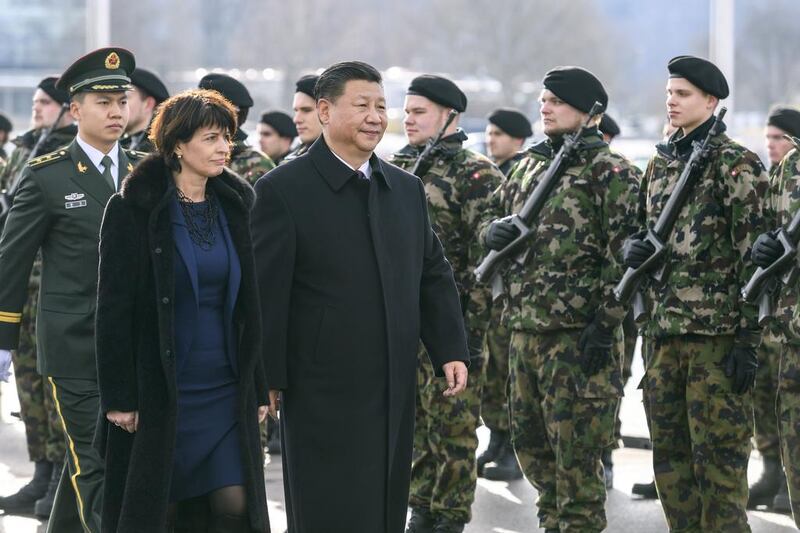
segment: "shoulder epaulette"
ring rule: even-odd
[[[45,154],[32,159],[26,164],[32,168],[42,168],[42,167],[52,163],[69,157],[68,153],[65,149],[61,149],[56,151]]]

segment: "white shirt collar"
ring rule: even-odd
[[[105,171],[101,161],[107,154],[112,159],[112,176],[114,177],[115,183],[118,179],[119,167],[119,149],[117,141],[111,149],[108,154],[104,153],[98,149],[92,146],[82,139],[79,130],[76,140],[81,149],[82,149],[101,174]]]
[[[372,170],[369,163],[369,159],[357,169],[354,168],[342,158],[331,149],[331,153],[344,164],[349,168],[353,170],[359,170],[365,175],[367,179],[371,179]]]

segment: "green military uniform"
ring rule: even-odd
[[[475,456],[481,392],[480,376],[485,356],[484,340],[489,318],[490,295],[486,287],[477,285],[472,272],[483,254],[478,239],[478,224],[491,192],[502,182],[503,176],[488,158],[461,147],[467,135],[459,131],[442,140],[431,155],[427,171],[418,170],[425,187],[432,225],[440,239],[453,271],[461,296],[471,355],[471,373],[473,377],[467,390],[459,396],[449,398],[442,396],[441,383],[436,379],[426,353],[421,349],[419,356],[418,388],[410,496],[410,507],[429,510],[434,516],[464,524],[470,520],[476,485]],[[414,166],[423,147],[407,146],[391,158],[390,162],[408,170]]]
[[[29,458],[33,462],[45,460],[61,465],[66,452],[63,431],[46,384],[36,369],[37,362],[36,351],[36,329],[37,305],[41,275],[41,256],[37,254],[28,283],[28,295],[23,309],[19,343],[17,349],[12,351],[17,391],[20,403],[21,417],[25,425]],[[32,153],[43,130],[30,130],[13,141],[16,147],[9,160],[9,165],[0,176],[0,189],[5,188],[12,189],[16,187],[28,161],[39,154]],[[39,149],[41,154],[46,154],[68,145],[74,138],[77,132],[75,124],[52,131]]]
[[[102,174],[76,140],[64,148],[31,160],[23,172],[0,242],[0,315],[0,349],[16,348],[20,339],[23,306],[27,298],[27,283],[36,254],[41,248],[42,274],[37,321],[37,368],[46,380],[67,441],[67,468],[62,476],[47,531],[100,531],[99,520],[102,496],[103,464],[92,444],[99,406],[96,378],[94,335],[94,316],[96,295],[99,229],[107,200],[114,192],[114,173],[108,165]],[[64,72],[56,85],[73,95],[82,91],[119,93],[131,89],[127,73],[134,68],[133,54],[118,47],[96,50],[78,60]],[[111,150],[117,150],[117,184],[131,170],[142,154],[124,151],[116,145]]]
[[[241,130],[238,130],[235,136],[229,167],[233,171],[246,180],[252,185],[262,176],[274,168],[275,164],[267,155],[260,151],[249,146],[246,141],[248,135]]]
[[[596,129],[583,137],[581,147],[568,165],[534,225],[537,233],[531,240],[524,266],[514,263],[505,274],[509,300],[503,318],[511,333],[509,395],[513,444],[524,473],[537,490],[540,527],[555,531],[601,531],[606,525],[604,505],[606,495],[600,464],[601,450],[614,440],[614,420],[622,392],[621,360],[613,350],[607,365],[591,377],[583,372],[578,341],[582,331],[595,320],[607,328],[618,327],[626,310],[615,301],[611,290],[623,272],[616,257],[626,236],[636,228],[637,181],[632,166],[625,158],[610,151]],[[531,147],[504,184],[494,193],[486,222],[518,212],[552,162],[557,147],[549,139]]]
[[[487,341],[488,360],[485,369],[485,378],[481,402],[481,419],[490,430],[499,434],[507,434],[509,429],[508,404],[507,400],[509,333],[502,322],[502,314],[505,303],[499,299],[492,303],[489,324],[486,337]],[[519,161],[525,157],[524,150],[503,163],[498,167],[505,176],[509,175]]]
[[[781,454],[788,485],[791,506],[795,522],[800,528],[800,312],[797,305],[799,287],[796,283],[793,287],[782,287],[776,309],[776,329],[782,333],[778,384],[777,413],[779,429]],[[777,223],[781,226],[787,225],[800,208],[800,149],[796,148],[788,153],[780,164],[775,174],[776,194],[775,203]]]
[[[645,332],[652,345],[642,383],[653,448],[653,463],[658,492],[671,531],[687,532],[716,531],[749,531],[745,509],[748,494],[747,467],[752,429],[752,394],[734,394],[732,378],[726,376],[722,363],[736,342],[759,337],[756,308],[741,301],[740,291],[754,270],[750,261],[750,246],[767,222],[763,200],[769,193],[769,180],[757,156],[721,133],[711,139],[711,157],[681,211],[669,240],[666,261],[669,271],[662,285],[652,288],[651,299],[656,304]],[[663,209],[669,195],[683,169],[693,138],[702,139],[710,128],[713,117],[684,139],[680,129],[666,142],[659,144],[645,174],[647,222],[652,225]]]

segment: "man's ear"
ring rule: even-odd
[[[332,104],[326,99],[320,99],[317,103],[317,110],[318,116],[320,121],[323,126],[327,126],[330,120],[330,108]]]

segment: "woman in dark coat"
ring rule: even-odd
[[[97,358],[102,414],[97,433],[98,447],[107,464],[101,530],[111,532],[158,531],[269,532],[259,428],[269,402],[260,350],[260,316],[249,227],[249,210],[255,198],[252,189],[241,178],[224,169],[236,123],[236,109],[215,91],[193,90],[176,95],[162,104],[151,128],[151,138],[160,151],[146,159],[126,178],[119,193],[108,202],[101,231],[97,321]]]

